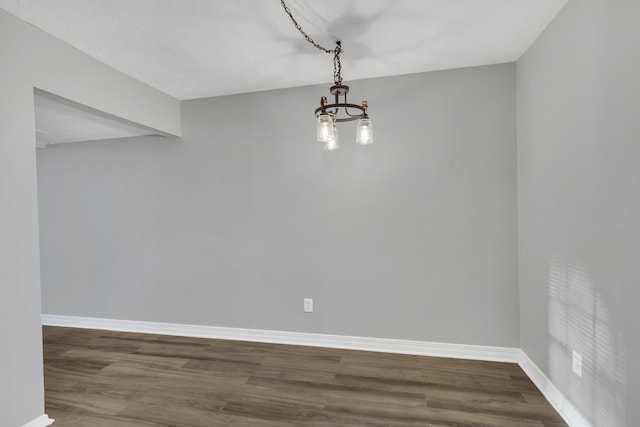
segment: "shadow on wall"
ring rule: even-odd
[[[626,364],[622,337],[614,327],[608,307],[600,294],[596,292],[593,281],[585,266],[579,261],[556,259],[551,262],[549,282],[549,328],[550,340],[549,349],[550,379],[563,393],[579,411],[597,427],[625,427]],[[577,376],[572,370],[573,350],[582,355],[582,377]]]

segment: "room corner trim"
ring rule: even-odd
[[[587,421],[577,408],[562,394],[552,382],[526,354],[521,349],[518,363],[523,370],[554,408],[571,427],[593,427],[591,423]]]
[[[55,421],[53,419],[49,418],[47,414],[44,414],[39,417],[31,421],[23,426],[24,427],[44,427],[52,425]]]
[[[517,363],[520,359],[520,350],[516,348],[469,345],[419,341],[306,333],[235,328],[195,325],[176,324],[81,317],[42,314],[42,325],[107,330],[113,331],[145,333],[191,337],[245,341],[334,348],[416,355]]]

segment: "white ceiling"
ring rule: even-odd
[[[159,135],[160,132],[106,114],[90,108],[45,92],[37,91],[34,95],[36,144],[36,148],[46,148],[47,146],[64,143],[122,138],[146,135]]]
[[[187,99],[331,82],[333,77],[331,56],[316,50],[301,38],[277,0],[0,0],[0,7],[109,65],[179,99]],[[331,49],[339,38],[343,43],[343,78],[348,80],[516,61],[528,48],[568,0],[286,0],[298,20],[311,37]]]

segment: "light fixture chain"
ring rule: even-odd
[[[342,85],[343,80],[341,74],[342,67],[341,65],[340,54],[342,53],[341,42],[337,42],[337,46],[334,50],[334,81],[336,85]]]
[[[341,74],[342,69],[340,55],[343,52],[340,41],[338,41],[335,50],[327,49],[316,42],[305,32],[293,16],[292,12],[286,4],[284,0],[281,0],[281,5],[290,18],[296,28],[308,42],[318,49],[327,53],[333,53],[334,55],[333,61],[334,65],[334,83],[337,85],[342,85],[343,80]]]
[[[290,9],[286,4],[284,0],[281,0],[281,4],[285,11],[288,15],[292,21],[296,29],[302,34],[306,41],[310,43],[318,49],[323,51],[327,53],[332,53],[336,54],[336,50],[327,49],[316,42],[304,31],[300,25],[295,19]]]

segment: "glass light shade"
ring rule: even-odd
[[[338,139],[338,132],[337,130],[334,126],[332,129],[332,134],[329,138],[324,144],[323,146],[324,150],[331,151],[337,150],[339,148]]]
[[[357,134],[356,142],[361,145],[368,145],[373,143],[373,134],[372,123],[369,118],[363,118],[358,121]]]
[[[335,129],[333,120],[329,114],[322,114],[318,117],[317,128],[317,142],[328,143],[330,139],[334,137],[335,133]]]

